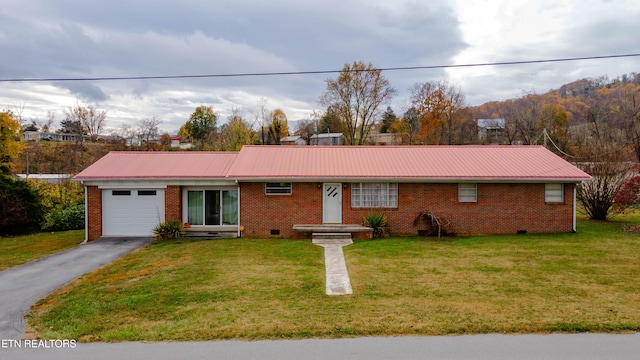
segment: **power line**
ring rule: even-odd
[[[255,73],[206,74],[192,75],[176,75],[142,76],[110,77],[63,78],[32,78],[0,79],[0,82],[24,82],[75,81],[102,81],[135,80],[170,79],[211,78],[240,77],[254,77],[275,76],[298,75],[327,74],[340,73],[344,70],[320,70],[318,71],[269,72]],[[515,65],[563,62],[605,59],[635,57],[639,57],[640,53],[630,54],[595,56],[548,59],[538,60],[515,61],[484,63],[459,64],[420,66],[379,68],[358,70],[350,70],[350,72],[377,71],[391,71],[414,70],[433,69],[456,68]]]

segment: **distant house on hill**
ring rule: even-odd
[[[491,119],[477,119],[478,134],[478,138],[480,142],[484,143],[493,144],[500,144],[503,142],[503,138],[506,125],[506,120],[503,118],[493,118]]]
[[[367,137],[367,142],[376,145],[403,145],[408,144],[408,134],[400,133],[378,133],[376,134],[369,134]]]

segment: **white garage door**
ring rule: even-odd
[[[160,189],[102,189],[102,206],[103,236],[148,236],[153,235],[152,229],[160,223],[164,221],[164,190]]]

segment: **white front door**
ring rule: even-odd
[[[342,223],[342,183],[323,183],[323,223]]]

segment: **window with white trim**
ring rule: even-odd
[[[234,225],[238,224],[238,190],[225,190],[191,189],[186,191],[186,218],[188,223],[192,226],[207,226]]]
[[[398,183],[353,183],[351,186],[351,206],[355,208],[398,208]]]
[[[562,183],[552,183],[548,184],[545,184],[545,202],[550,203],[560,203],[564,202],[564,188]]]
[[[477,183],[458,183],[458,201],[465,203],[473,203],[477,202]]]
[[[290,183],[265,183],[265,194],[270,195],[290,195],[292,192],[292,183],[288,182]]]

